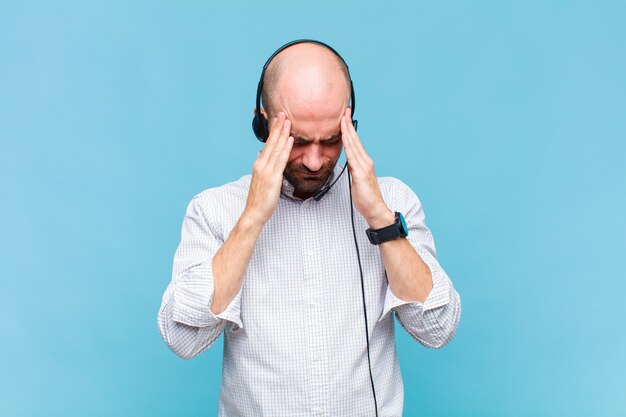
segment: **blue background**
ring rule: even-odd
[[[463,298],[463,317],[455,340],[441,351],[429,351],[412,340],[398,326],[397,343],[405,385],[406,416],[626,416],[626,269],[623,264],[626,253],[626,3],[620,1],[438,2],[240,2],[55,2],[0,2],[0,248],[2,271],[0,283],[0,416],[216,416],[221,374],[222,341],[193,361],[183,361],[170,352],[158,334],[156,316],[169,276],[185,209],[193,194],[247,174],[260,147],[250,128],[256,85],[264,60],[282,43],[301,37],[319,38],[337,48],[350,66],[356,90],[359,133],[379,175],[394,175],[409,184],[421,198],[441,262]]]

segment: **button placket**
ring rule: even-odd
[[[325,415],[328,395],[327,375],[328,371],[325,361],[327,351],[323,310],[323,287],[319,281],[320,276],[319,272],[321,260],[316,246],[319,238],[316,233],[318,229],[315,208],[307,199],[301,207],[302,223],[302,234],[304,245],[304,258],[303,263],[305,271],[305,277],[307,284],[307,294],[310,318],[309,331],[311,336],[310,345],[311,372],[313,393],[312,410],[315,415]]]

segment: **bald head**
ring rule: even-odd
[[[279,111],[289,109],[293,111],[313,112],[332,97],[345,101],[344,106],[349,102],[350,94],[350,79],[346,65],[341,58],[324,46],[312,43],[299,43],[291,46],[280,52],[269,64],[264,74],[262,99],[264,108],[269,117],[275,116]]]

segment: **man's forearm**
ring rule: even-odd
[[[223,312],[239,291],[257,240],[265,224],[273,214],[277,206],[283,179],[283,173],[293,145],[293,138],[290,134],[291,123],[285,112],[279,112],[278,117],[272,119],[269,138],[254,164],[245,208],[239,220],[222,246],[213,257],[212,263],[214,283],[214,291],[211,310],[215,315]]]
[[[432,289],[433,285],[431,272],[429,268],[406,238],[398,238],[381,244],[380,249],[387,276],[392,292],[399,298],[406,301],[415,301],[424,302]]]
[[[212,263],[214,286],[213,300],[211,306],[211,311],[215,314],[219,314],[225,310],[228,305],[238,293],[242,285],[244,276],[254,249],[257,240],[260,233],[263,228],[263,223],[253,220],[244,214],[241,217],[222,246],[217,252],[213,258]]]
[[[406,238],[399,238],[380,244],[381,255],[392,292],[399,298],[406,301],[417,301],[424,302],[430,293],[433,286],[431,272],[429,268]],[[381,214],[377,218],[368,220],[369,225],[374,228],[379,228],[391,224],[394,220],[394,214],[387,208],[380,210]]]

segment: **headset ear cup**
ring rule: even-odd
[[[269,132],[267,119],[261,114],[256,114],[253,119],[252,124],[252,128],[254,133],[258,140],[262,142],[266,142],[269,136]]]

